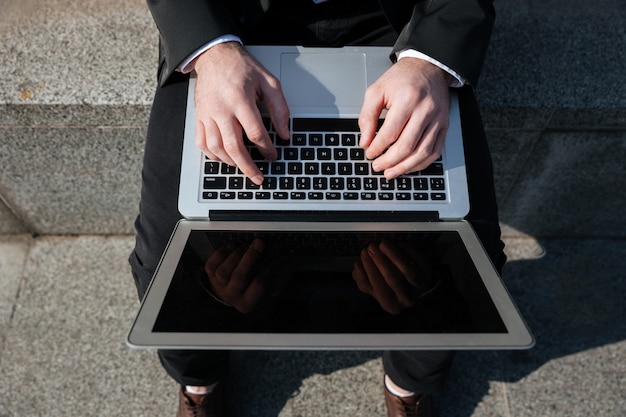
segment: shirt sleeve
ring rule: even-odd
[[[199,48],[181,62],[181,64],[175,69],[179,72],[185,74],[190,73],[193,69],[193,61],[204,52],[214,46],[222,43],[229,42],[237,42],[243,45],[242,40],[238,36],[234,35],[225,35],[217,38],[207,43]]]
[[[450,83],[450,87],[454,88],[458,88],[462,87],[466,84],[466,80],[461,76],[453,70],[444,64],[429,56],[425,54],[415,50],[411,49],[405,49],[395,53],[398,60],[408,57],[416,58],[424,60],[429,62],[445,71],[449,74],[455,79]]]

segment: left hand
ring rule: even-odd
[[[417,58],[407,57],[398,61],[367,89],[359,119],[361,134],[360,146],[367,148],[366,157],[373,160],[373,169],[377,172],[384,171],[385,178],[392,179],[401,175],[426,168],[441,155],[449,123],[449,91],[450,75],[438,67],[426,61]],[[379,117],[384,109],[388,110],[382,127],[376,133]]]

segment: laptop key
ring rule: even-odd
[[[341,135],[341,145],[350,147],[351,146],[356,146],[357,142],[356,141],[356,134],[352,133],[345,133]]]
[[[428,190],[428,182],[427,178],[419,177],[421,178],[414,178],[413,182],[414,190]]]
[[[340,138],[339,134],[333,133],[329,133],[325,134],[325,146],[339,146],[340,142]]]
[[[312,182],[313,184],[313,189],[316,190],[326,190],[328,187],[328,179],[324,177],[315,177]]]
[[[301,190],[309,190],[311,187],[311,178],[307,177],[297,177],[295,181],[296,185],[296,189]]]
[[[292,135],[292,139],[291,141],[292,145],[297,146],[305,146],[307,143],[306,133],[295,133]]]
[[[242,189],[244,185],[244,178],[242,177],[231,177],[228,182],[229,184],[229,189]]]
[[[275,162],[271,164],[271,174],[276,175],[284,175],[286,172],[286,164],[282,162]]]
[[[221,174],[227,175],[231,175],[236,173],[237,172],[237,168],[233,166],[227,165],[229,164],[222,163],[221,166]]]
[[[204,177],[203,186],[204,190],[213,190],[226,189],[227,180],[226,177]]]
[[[323,144],[323,138],[322,134],[312,133],[313,134],[309,134],[309,146],[322,146]]]
[[[430,182],[431,190],[445,190],[445,183],[444,178],[436,177],[432,178],[430,178]]]
[[[204,172],[207,175],[217,174],[219,173],[219,169],[220,163],[218,162],[213,161],[209,161],[205,163],[205,167]]]
[[[338,166],[338,174],[340,175],[347,176],[352,175],[352,164],[350,163],[339,163]]]
[[[352,178],[347,178],[347,189],[350,190],[361,190],[361,178],[357,178],[351,177]]]
[[[364,189],[367,190],[377,190],[378,188],[378,182],[376,178],[364,178]]]
[[[289,175],[301,175],[303,172],[303,164],[299,162],[290,162],[287,167],[287,171]]]
[[[279,180],[279,189],[283,190],[288,189],[286,190],[290,190],[294,188],[294,178],[290,177],[281,177],[277,180]]]
[[[367,163],[356,163],[354,169],[355,167],[355,174],[358,175],[369,175],[369,164]]]
[[[340,178],[334,177],[330,179],[330,189],[333,190],[341,190],[345,189],[344,183],[344,178]]]
[[[428,167],[422,171],[421,171],[423,175],[443,175],[443,164],[441,163],[433,163]]]

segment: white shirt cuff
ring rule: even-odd
[[[453,70],[440,62],[418,51],[411,49],[406,49],[396,53],[397,60],[407,57],[418,58],[429,62],[445,71],[453,77],[454,77],[454,81],[451,82],[450,87],[457,88],[464,86],[466,84],[466,80]]]
[[[219,37],[204,45],[198,49],[190,55],[178,66],[176,70],[185,74],[186,74],[194,70],[193,69],[192,62],[200,55],[207,50],[216,45],[222,43],[235,41],[243,45],[242,40],[238,36],[232,35],[226,35]]]

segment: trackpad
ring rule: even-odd
[[[335,108],[350,107],[360,108],[367,85],[366,70],[366,58],[364,54],[336,53],[283,53],[281,57],[281,69],[280,78],[284,94],[290,107],[331,107]]]

